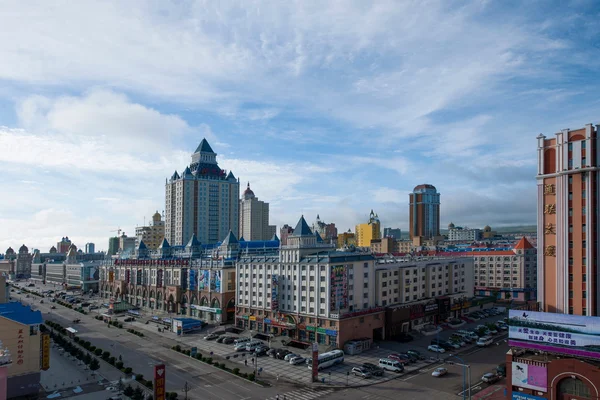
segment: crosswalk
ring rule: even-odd
[[[313,400],[327,395],[333,392],[333,389],[327,389],[319,390],[311,388],[304,388],[306,389],[301,389],[290,392],[283,393],[278,396],[273,396],[265,400]]]

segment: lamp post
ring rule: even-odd
[[[461,363],[451,362],[446,362],[453,364],[458,365],[463,367],[463,400],[466,400],[467,396],[466,394],[468,390],[468,399],[471,400],[471,369],[470,364],[468,364],[461,358],[455,355],[451,354],[450,353],[449,357],[453,357],[459,360],[460,362]],[[468,376],[468,388],[465,388],[465,381]],[[468,370],[468,374],[467,376],[467,371],[464,370],[466,369]]]

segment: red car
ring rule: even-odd
[[[390,359],[400,362],[403,365],[407,364],[411,361],[406,358],[406,357],[396,353],[393,353],[389,355],[388,354],[387,358]]]

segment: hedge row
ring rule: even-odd
[[[197,353],[192,357],[199,361],[204,362],[208,364],[229,372],[253,382],[256,381],[256,377],[254,373],[240,373],[240,369],[236,367],[232,369],[227,367],[225,363],[213,362],[213,357],[203,357],[201,353]],[[191,357],[191,350],[187,349],[182,349],[180,345],[172,346],[172,350],[173,350]]]

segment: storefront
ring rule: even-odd
[[[219,323],[221,322],[222,310],[219,308],[210,307],[206,306],[201,306],[192,304],[191,306],[190,304],[191,309],[196,311],[197,312],[203,312],[208,318],[204,317],[208,320],[213,321]],[[192,315],[194,315],[194,311],[192,311]],[[184,306],[187,307],[187,304]]]

